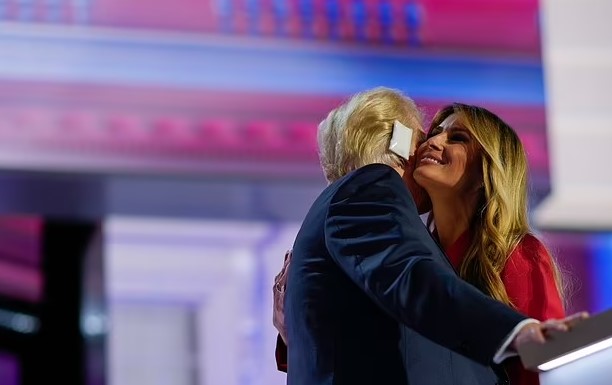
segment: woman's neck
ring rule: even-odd
[[[466,231],[468,230],[477,206],[477,198],[471,199],[453,196],[439,197],[430,194],[435,225],[440,244],[444,250],[448,250],[453,243]]]

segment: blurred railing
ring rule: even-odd
[[[85,24],[89,22],[92,0],[0,0],[0,21],[7,21],[45,23],[80,24]]]
[[[245,119],[223,115],[216,117],[189,117],[178,115],[158,115],[133,112],[121,112],[107,113],[96,111],[29,108],[1,108],[0,113],[0,141],[3,147],[8,146],[13,148],[21,146],[42,151],[67,151],[84,157],[117,154],[126,154],[142,158],[167,156],[171,158],[241,161],[279,161],[317,164],[316,121],[299,121],[271,119]],[[520,126],[519,133],[528,152],[533,173],[544,174],[548,172],[548,158],[545,131],[536,129],[530,131]]]
[[[217,9],[219,30],[226,32],[302,37],[306,38],[345,39],[364,41],[405,42],[418,43],[418,30],[420,26],[422,7],[418,2],[402,0],[354,0],[350,1],[332,0],[302,0],[294,1],[272,0],[255,1],[251,0],[239,1],[215,0],[212,5]]]
[[[163,153],[191,157],[212,157],[221,159],[230,157],[235,160],[256,159],[287,159],[295,161],[316,161],[316,122],[302,122],[254,121],[234,119],[223,116],[216,118],[188,119],[182,116],[145,116],[128,112],[107,114],[98,112],[48,109],[4,109],[0,110],[0,140],[4,145],[34,147],[39,148],[71,151],[86,155],[96,153],[129,153],[136,150],[140,156]]]
[[[160,29],[165,30],[305,39],[334,40],[431,48],[448,47],[510,51],[538,54],[540,45],[538,1],[534,0],[357,0],[160,0],[134,1],[112,0],[0,0],[0,20],[27,22],[72,23],[112,27]]]

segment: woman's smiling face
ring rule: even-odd
[[[430,128],[427,139],[417,150],[417,162],[414,174],[415,180],[428,191],[430,195],[442,192],[448,192],[461,195],[477,190],[482,184],[482,152],[479,144],[468,129],[459,122],[457,115],[453,113],[446,118],[439,126]]]

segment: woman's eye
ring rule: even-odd
[[[452,140],[450,141],[463,142],[467,142],[469,141],[469,137],[467,135],[459,133],[454,133],[456,134],[452,134],[450,138]]]
[[[429,139],[437,135],[441,132],[441,130],[440,128],[436,128],[434,129],[429,131],[427,135],[426,139]]]

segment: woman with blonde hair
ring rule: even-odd
[[[523,314],[536,319],[563,318],[565,314],[558,268],[545,247],[532,233],[528,222],[527,161],[522,143],[513,129],[497,116],[484,108],[456,103],[440,110],[431,123],[427,139],[417,150],[417,162],[414,174],[415,180],[428,192],[433,208],[428,220],[431,230],[460,276],[493,298],[513,307]],[[524,385],[538,384],[538,374],[524,370],[518,359],[509,359],[505,363],[511,384]]]

